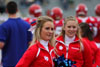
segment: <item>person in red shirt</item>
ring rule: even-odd
[[[60,33],[63,25],[64,20],[63,17],[63,10],[62,9],[58,7],[53,7],[55,8],[52,8],[50,12],[51,12],[50,15],[54,20],[55,29],[55,33],[57,37]]]
[[[42,15],[42,9],[40,5],[36,4],[32,4],[31,6],[30,4],[29,11],[29,16],[31,17],[25,17],[24,20],[28,22],[31,26],[32,27],[28,30],[31,31],[32,31],[33,34],[36,27],[36,21],[38,17]]]
[[[88,9],[86,5],[82,3],[78,4],[78,6],[76,8],[76,17],[78,21],[79,25],[81,23],[87,23],[92,31],[93,31],[93,36],[95,37],[97,33],[97,28],[95,26],[96,19],[94,17],[90,16],[87,15],[88,11]]]
[[[100,4],[97,4],[95,8],[95,12],[96,16],[95,18],[97,21],[95,24],[95,25],[97,28],[97,34],[94,38],[95,42],[99,45],[100,48]]]
[[[78,30],[79,31],[78,29],[79,25],[78,27],[78,22],[76,18],[71,16],[69,17],[68,17],[64,19],[64,23],[61,34],[59,34],[61,35],[57,37],[56,42],[56,50],[57,48],[56,53],[60,56],[62,56],[64,53],[64,57],[67,59],[71,59],[69,60],[74,61],[77,63],[73,65],[76,65],[76,67],[92,67],[92,59],[91,52],[90,48],[85,41],[79,39],[81,39],[81,35],[80,37]]]
[[[53,19],[47,16],[39,16],[41,17],[37,18],[37,25],[35,31],[35,36],[31,45],[24,54],[17,64],[16,67],[48,67],[46,66],[50,67],[54,67],[53,60],[54,57],[55,59],[54,48],[54,40],[55,42],[54,37],[55,37],[54,34],[54,28]]]
[[[93,33],[90,29],[88,24],[86,23],[81,23],[79,24],[80,30],[80,32],[82,36],[82,39],[86,41],[90,47],[92,52],[92,56],[93,66],[91,67],[95,67],[100,66],[100,50],[98,46],[99,45],[96,45],[95,41],[93,39]]]
[[[36,20],[33,19],[36,19],[40,16],[42,15],[42,9],[40,5],[36,4],[33,4],[29,6],[29,15],[31,16],[23,19],[33,26],[34,24],[31,23]]]

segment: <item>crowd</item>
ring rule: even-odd
[[[5,8],[6,12],[8,15],[8,19],[1,22],[3,22],[4,23],[0,24],[0,48],[2,51],[2,57],[1,66],[6,67],[100,67],[100,4],[96,5],[95,12],[96,16],[89,16],[87,15],[88,11],[87,12],[88,9],[86,5],[82,3],[77,5],[76,10],[76,16],[63,17],[63,11],[61,8],[57,7],[52,8],[52,9],[47,11],[46,14],[46,16],[42,16],[42,9],[40,5],[38,4],[33,4],[29,6],[29,13],[30,17],[19,18],[21,17],[17,16],[18,10],[19,12],[18,6],[15,1],[12,1],[8,2]]]

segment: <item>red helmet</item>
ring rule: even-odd
[[[54,7],[51,11],[51,16],[54,20],[58,20],[62,18],[63,17],[63,13],[62,9],[58,7]]]
[[[95,8],[95,14],[99,16],[100,16],[100,4],[97,4]]]
[[[29,8],[29,13],[30,15],[34,15],[34,17],[38,17],[41,16],[42,12],[42,10],[40,6],[41,5],[36,4],[32,4]]]
[[[82,3],[80,4],[76,7],[76,13],[77,17],[79,15],[85,15],[86,17],[88,9],[86,5]]]

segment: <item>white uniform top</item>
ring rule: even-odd
[[[70,43],[74,41],[75,40],[75,36],[71,38],[69,38],[66,34],[65,36],[65,45],[68,47]]]
[[[45,47],[47,51],[49,51],[48,47],[48,43],[49,41],[40,40],[40,43]]]

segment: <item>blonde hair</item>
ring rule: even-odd
[[[65,32],[64,28],[68,21],[75,21],[78,25],[78,22],[76,18],[72,16],[68,16],[70,17],[66,17],[64,20],[64,24],[62,28],[62,30],[60,34],[61,37],[62,35],[64,39],[65,37]],[[79,37],[80,41],[80,52],[82,49],[82,45],[80,31],[79,33],[80,29],[79,31],[79,24],[78,27],[77,36]]]
[[[47,21],[51,21],[49,22],[53,23],[53,19],[51,17],[45,16],[41,16],[37,18],[37,22],[35,31],[33,40],[32,41],[31,45],[33,45],[36,41],[40,41],[41,37],[40,38],[40,33],[43,26]],[[55,40],[54,35],[55,37],[54,33],[53,35],[49,42],[51,45],[52,46],[54,46]]]

